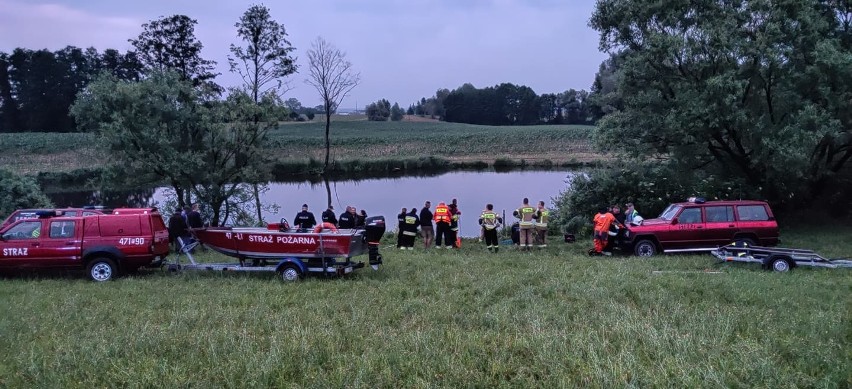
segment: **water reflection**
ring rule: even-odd
[[[388,221],[390,230],[396,227],[396,216],[402,207],[421,209],[427,200],[432,202],[432,210],[441,201],[449,203],[453,198],[457,199],[462,215],[460,222],[460,234],[467,237],[479,235],[478,218],[487,203],[493,203],[496,212],[505,214],[508,223],[514,222],[511,212],[520,206],[523,198],[528,197],[532,205],[542,200],[551,208],[551,199],[567,188],[568,182],[576,173],[566,171],[515,171],[511,172],[453,172],[431,177],[408,177],[338,181],[329,181],[330,196],[337,215],[344,212],[347,205],[355,206],[359,210],[364,209],[370,215],[384,215]],[[307,204],[318,220],[327,203],[328,193],[324,182],[320,180],[314,183],[270,183],[268,191],[260,197],[264,204],[274,203],[280,206],[278,213],[264,212],[266,222],[278,221],[282,217],[291,221],[303,204]],[[165,187],[115,194],[105,197],[109,202],[99,203],[111,207],[122,206],[133,206],[162,205],[166,203]],[[52,194],[51,197],[59,207],[92,204],[92,200],[80,192],[75,197],[67,194]]]

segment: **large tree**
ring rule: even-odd
[[[237,46],[231,43],[230,50],[233,56],[228,57],[231,71],[239,73],[256,103],[264,93],[275,90],[281,91],[284,84],[284,78],[298,71],[295,60],[290,54],[295,50],[287,39],[287,34],[284,25],[276,22],[271,16],[268,8],[262,5],[253,5],[242,15],[236,24],[238,37],[243,40],[245,47]]]
[[[312,44],[312,48],[308,51],[308,55],[310,72],[306,82],[317,90],[323,103],[323,110],[326,114],[325,133],[325,147],[326,151],[323,171],[328,171],[330,151],[330,124],[331,114],[348,94],[353,89],[360,83],[360,73],[354,72],[352,65],[346,58],[346,54],[319,36]]]
[[[72,107],[72,112],[82,127],[96,132],[109,159],[124,177],[148,177],[167,182],[175,189],[179,206],[187,205],[194,198],[210,205],[213,213],[211,222],[216,225],[223,221],[222,213],[230,198],[239,191],[241,182],[254,182],[268,166],[265,154],[261,152],[268,130],[277,123],[283,111],[278,98],[273,95],[265,95],[258,104],[245,92],[233,89],[225,101],[215,101],[214,94],[194,85],[175,72],[154,72],[140,82],[121,81],[107,75],[92,83]]]
[[[213,72],[216,62],[201,58],[202,43],[196,38],[194,30],[197,21],[185,15],[174,15],[158,19],[142,25],[143,30],[137,38],[128,40],[136,49],[137,56],[148,72],[173,71],[179,74],[183,80],[191,80],[194,86],[199,86],[203,84],[220,89],[212,80],[218,75]]]
[[[599,124],[599,142],[608,150],[628,153],[632,156],[657,156],[676,164],[681,170],[700,169],[743,178],[762,191],[765,197],[777,200],[820,195],[833,184],[852,156],[852,6],[848,1],[802,0],[751,0],[672,2],[652,2],[599,0],[590,24],[601,33],[600,49],[613,53],[623,53],[616,79],[624,108],[608,115]]]
[[[23,177],[8,171],[0,169],[0,220],[4,219],[13,212],[18,209],[25,208],[37,208],[52,207],[53,205],[49,198],[44,194],[38,184],[31,178],[27,177]]]

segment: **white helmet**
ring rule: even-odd
[[[634,217],[631,223],[632,224],[637,226],[642,224],[644,220],[641,216],[638,215]]]

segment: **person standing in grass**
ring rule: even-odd
[[[535,239],[536,245],[540,248],[544,248],[547,246],[546,243],[547,232],[549,215],[549,210],[546,209],[544,201],[538,201],[538,207],[535,213],[535,223],[534,227],[535,235]]]
[[[453,199],[451,204],[449,205],[449,209],[451,214],[450,231],[451,240],[453,248],[460,248],[459,235],[459,221],[461,213],[458,207],[457,200]]]
[[[439,249],[444,241],[447,249],[452,248],[453,243],[450,239],[450,225],[452,217],[449,207],[444,202],[440,202],[436,208],[433,219],[435,221],[436,231],[435,247]]]
[[[413,250],[414,243],[416,238],[418,225],[421,223],[418,216],[416,207],[412,207],[409,213],[405,216],[404,220],[405,224],[404,237],[404,246],[409,250]]]
[[[588,253],[591,255],[611,255],[611,253],[603,251],[607,245],[609,238],[609,231],[612,224],[617,222],[612,213],[610,213],[608,208],[602,207],[593,219],[594,229],[594,248]]]
[[[424,244],[424,248],[426,249],[430,248],[434,240],[435,233],[433,228],[432,221],[433,215],[430,209],[431,205],[431,201],[426,201],[424,206],[420,212],[419,218],[420,220],[420,230],[421,234]]]
[[[514,214],[519,220],[519,233],[520,237],[519,242],[519,246],[521,250],[531,250],[533,245],[532,236],[534,225],[533,219],[535,214],[535,208],[529,205],[529,199],[524,197],[522,206],[515,210]]]
[[[404,240],[405,223],[405,219],[407,215],[407,208],[403,207],[400,214],[397,215],[398,220],[397,229],[397,248],[401,249],[405,248]]]
[[[497,253],[499,250],[499,243],[497,234],[497,230],[502,224],[502,218],[493,211],[493,204],[487,204],[485,209],[479,219],[479,223],[482,227],[483,232],[482,233],[484,237],[486,246],[488,250]]]

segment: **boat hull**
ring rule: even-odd
[[[356,230],[342,229],[337,232],[306,233],[292,232],[282,232],[260,228],[207,227],[207,228],[191,229],[192,235],[206,246],[225,255],[238,258],[257,259],[278,259],[286,257],[301,258],[348,258],[365,253],[367,249],[367,244],[363,234],[363,230]]]

